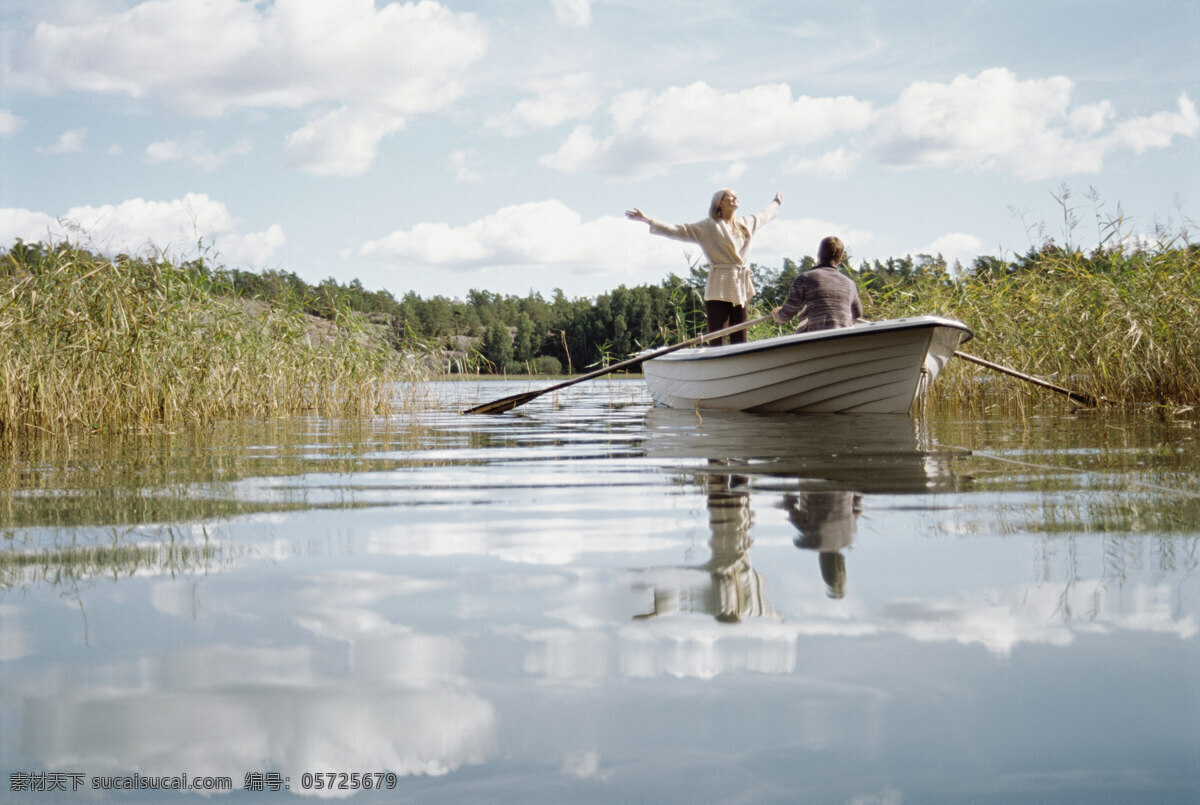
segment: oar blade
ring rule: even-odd
[[[491,401],[463,410],[462,414],[488,414],[503,413],[521,405],[539,396],[543,392],[527,392]]]
[[[954,351],[955,356],[984,367],[1051,390],[1064,395],[1073,401],[1081,405],[1091,407],[1098,407],[1102,404],[1110,404],[1105,397],[1095,398],[1086,394],[1068,389],[1039,377],[1020,372],[1010,367],[1005,366],[959,351]]]

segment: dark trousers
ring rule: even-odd
[[[745,307],[727,301],[715,300],[709,300],[705,302],[707,321],[707,332],[711,333],[747,321],[747,311]],[[746,330],[728,335],[729,343],[733,344],[746,342]],[[708,345],[718,346],[724,343],[725,337],[709,340]]]

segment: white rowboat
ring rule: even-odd
[[[642,366],[648,389],[656,403],[672,408],[795,413],[907,413],[962,342],[971,339],[972,331],[960,321],[933,316],[915,317],[857,324],[850,327],[789,335],[738,344],[683,349],[645,361]]]

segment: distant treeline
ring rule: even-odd
[[[538,292],[522,297],[471,289],[463,300],[437,296],[426,299],[411,291],[398,298],[388,291],[369,291],[356,279],[345,285],[331,278],[311,287],[293,273],[273,270],[256,273],[237,269],[213,268],[196,264],[216,285],[233,293],[278,304],[297,302],[310,314],[327,317],[349,310],[368,317],[373,323],[389,327],[396,347],[421,345],[455,355],[445,366],[453,372],[561,374],[620,360],[643,349],[673,343],[704,331],[703,293],[708,266],[693,266],[685,278],[672,273],[657,285],[622,286],[593,298],[569,298],[558,288],[547,298]],[[948,266],[942,257],[919,256],[862,263],[857,271],[849,271],[866,294],[931,283],[951,282]],[[783,302],[796,275],[816,264],[811,256],[798,261],[785,259],[781,268],[753,265],[757,309],[767,311]],[[980,270],[994,270],[992,263],[980,262]]]
[[[230,292],[275,303],[298,302],[311,314],[330,318],[340,311],[354,311],[389,329],[396,347],[422,347],[452,355],[443,366],[452,372],[561,374],[615,362],[645,349],[676,342],[703,332],[705,321],[703,291],[707,277],[706,265],[693,265],[685,277],[671,273],[657,285],[622,286],[593,298],[569,298],[558,288],[548,298],[537,292],[523,297],[471,289],[463,300],[438,295],[425,299],[411,291],[398,298],[388,291],[368,291],[358,279],[344,285],[331,277],[312,287],[292,273],[273,270],[258,273],[226,268],[213,269],[197,264],[216,284]],[[1009,262],[993,257],[978,257],[971,266],[951,265],[940,255],[922,255],[861,262],[857,268],[846,271],[858,284],[865,301],[905,298],[914,312],[934,289],[954,284],[952,277],[998,278],[1026,272],[1055,250],[1051,245]],[[752,265],[756,292],[755,309],[762,314],[783,303],[796,276],[816,264],[812,255],[799,260],[785,259],[781,268]]]

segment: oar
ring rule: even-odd
[[[1067,389],[1040,378],[1022,373],[1014,369],[997,364],[960,351],[955,351],[953,355],[996,371],[1054,391],[1065,395],[1069,398],[1084,405],[1096,407],[1102,402],[1108,402],[1102,398],[1098,400],[1088,395]]]
[[[638,355],[634,357],[609,366],[539,390],[520,393],[489,402],[464,410],[463,414],[480,414],[501,413],[512,409],[547,393],[608,374],[637,366],[644,362],[683,348],[740,331],[760,323],[772,320],[771,316],[767,315],[743,323],[691,338],[682,342]]]

